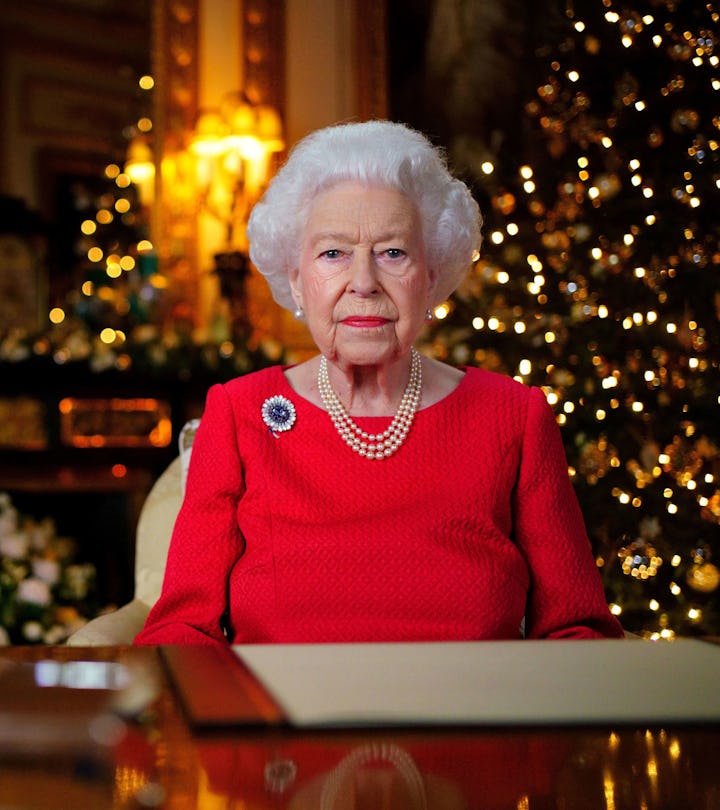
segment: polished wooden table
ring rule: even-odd
[[[156,650],[145,648],[16,647],[0,649],[0,808],[70,810],[105,808],[141,808],[267,810],[388,810],[421,808],[451,810],[595,810],[720,810],[720,728],[713,725],[665,727],[512,728],[321,731],[305,732],[283,728],[196,731],[189,727]],[[112,678],[120,671],[130,671],[133,688],[115,692],[118,696],[109,712],[106,690],[53,688],[49,680],[63,667],[77,661],[103,662]],[[18,684],[17,672],[32,672],[49,686],[28,689]],[[629,682],[626,687],[643,700],[643,684]],[[46,662],[40,672],[35,662]]]

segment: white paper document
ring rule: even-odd
[[[379,725],[548,725],[624,723],[717,723],[720,719],[720,646],[697,640],[686,639],[669,642],[618,640],[595,640],[303,645],[238,645],[233,649],[283,707],[291,723],[300,727]]]

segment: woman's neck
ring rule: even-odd
[[[410,376],[411,354],[409,353],[392,363],[375,366],[365,365],[343,365],[328,361],[328,375],[331,386],[345,408],[348,414],[358,416],[394,416],[407,387]]]

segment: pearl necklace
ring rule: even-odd
[[[420,402],[422,389],[422,365],[420,353],[412,347],[410,377],[398,409],[389,427],[380,434],[370,434],[362,430],[349,415],[333,389],[329,380],[327,359],[321,356],[318,374],[318,388],[324,405],[339,435],[351,449],[360,455],[369,459],[381,459],[389,457],[397,451],[406,438]]]

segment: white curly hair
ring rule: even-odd
[[[252,210],[247,229],[251,260],[267,280],[275,301],[292,312],[295,308],[287,273],[298,265],[302,235],[312,201],[317,194],[342,181],[353,180],[389,187],[403,192],[415,205],[420,215],[428,265],[437,276],[433,306],[445,301],[459,285],[471,265],[474,253],[480,248],[482,218],[477,204],[467,186],[450,174],[443,152],[432,145],[424,135],[400,123],[377,120],[360,123],[339,124],[315,131],[296,144],[286,162],[274,177],[260,200]]]

